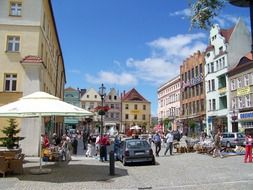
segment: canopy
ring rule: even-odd
[[[60,100],[59,98],[51,95],[47,93],[39,91],[23,97],[21,98],[17,101],[10,103],[0,107],[0,117],[29,117],[50,116],[91,116],[94,114],[93,113]]]
[[[141,130],[142,128],[137,125],[130,127],[130,130]]]
[[[29,95],[25,96],[14,102],[4,105],[0,107],[0,117],[40,117],[40,118],[44,116],[91,116],[94,114],[90,112],[78,107],[60,100],[59,98],[51,95],[47,93],[39,91],[40,92],[35,92]],[[40,171],[37,173],[48,173],[44,171],[42,171],[41,160],[41,155],[40,156]],[[39,142],[40,154],[41,154],[41,143],[42,142]],[[39,135],[39,141],[40,141],[40,138],[41,134],[37,134]],[[43,126],[43,121],[42,124]]]

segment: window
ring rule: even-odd
[[[20,46],[20,37],[18,36],[8,36],[7,39],[7,51],[10,52],[19,52]]]
[[[212,110],[216,110],[216,99],[212,99]]]
[[[114,96],[114,100],[117,100],[117,96]]]
[[[245,107],[250,107],[251,106],[251,102],[250,97],[251,96],[247,95],[245,97]]]
[[[129,117],[129,115],[127,113],[125,116],[125,119],[128,119]]]
[[[138,105],[136,103],[134,106],[135,111],[136,110],[138,109]]]
[[[21,16],[22,4],[21,2],[11,2],[10,5],[10,15],[13,16]]]
[[[5,74],[5,91],[16,91],[17,85],[17,74]]]
[[[196,66],[195,69],[195,75],[197,78],[198,74],[198,66]]]
[[[114,108],[114,104],[112,104],[110,105],[113,110]]]
[[[221,47],[223,46],[219,47],[219,53],[222,53],[223,51],[223,47]]]
[[[212,61],[211,66],[211,73],[215,72],[214,71],[214,63]]]
[[[146,105],[143,105],[143,110],[146,110]]]
[[[213,110],[212,109],[212,102],[210,98],[209,100],[209,111]]]
[[[235,109],[236,107],[236,98],[233,98],[232,101],[232,108]]]
[[[238,108],[243,108],[243,104],[242,97],[238,97]]]
[[[134,115],[134,120],[137,120],[137,114]]]
[[[192,68],[192,78],[194,78],[194,68]]]
[[[142,120],[146,120],[145,114],[142,115]]]
[[[245,86],[248,86],[249,84],[249,74],[245,74],[247,75],[244,75],[244,82]]]
[[[242,82],[241,78],[237,78],[237,88],[243,87],[242,86]]]
[[[88,98],[89,98],[89,95],[85,96]]]
[[[211,91],[215,91],[215,80],[213,78],[211,81]]]
[[[94,98],[97,99],[97,95],[94,95]]]
[[[235,90],[236,88],[235,84],[235,80],[233,78],[231,81],[231,90]]]
[[[109,99],[110,101],[112,97],[110,96],[112,95],[109,95]]]
[[[127,103],[125,106],[125,109],[129,109],[129,105]]]

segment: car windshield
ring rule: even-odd
[[[145,141],[130,141],[128,142],[127,143],[127,148],[131,149],[135,149],[147,147],[150,145]]]
[[[240,133],[237,134],[238,138],[244,138],[244,134]]]

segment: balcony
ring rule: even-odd
[[[226,87],[222,87],[224,88],[219,88],[218,91],[220,95],[224,95],[227,91]]]

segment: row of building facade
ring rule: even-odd
[[[253,127],[253,103],[253,92],[252,88],[253,84],[253,74],[252,72],[253,64],[250,33],[240,18],[236,25],[229,29],[221,29],[217,24],[211,27],[208,46],[204,52],[198,51],[184,60],[180,67],[180,74],[159,87],[157,91],[158,97],[158,118],[161,123],[167,118],[176,120],[179,127],[186,133],[193,129],[196,132],[205,131],[209,134],[220,128],[224,131],[242,131],[247,127]]]
[[[119,132],[127,133],[130,127],[136,125],[141,126],[144,132],[150,130],[151,120],[151,103],[147,100],[134,88],[127,92],[120,93],[113,88],[112,88],[105,94],[103,102],[103,106],[108,107],[109,109],[104,116],[99,115],[97,108],[102,106],[101,96],[99,92],[92,88],[88,89],[75,89],[70,87],[65,89],[64,94],[64,101],[74,105],[90,111],[94,113],[94,116],[90,117],[82,118],[75,118],[67,117],[64,122],[66,126],[82,129],[89,124],[89,128],[95,132],[99,132],[101,124],[104,128],[103,132],[112,129]]]

